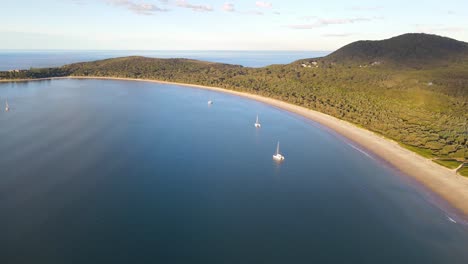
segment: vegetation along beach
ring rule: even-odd
[[[184,59],[160,59],[140,57],[127,57],[71,64],[60,67],[0,72],[1,81],[44,79],[51,78],[115,78],[129,80],[146,80],[175,83],[227,92],[257,100],[301,115],[326,126],[373,152],[406,174],[410,175],[446,199],[463,212],[468,214],[468,176],[463,165],[468,157],[467,111],[468,103],[468,43],[428,34],[406,34],[382,41],[359,41],[348,45],[325,57],[304,59],[286,65],[272,65],[260,68],[251,68],[234,65]]]
[[[188,0],[22,0],[2,2],[0,20],[0,257],[0,264],[47,263],[53,264],[134,263],[190,264],[195,263],[258,264],[318,263],[383,264],[468,264],[468,15],[468,1],[372,1]]]

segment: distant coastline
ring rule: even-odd
[[[275,50],[271,51],[253,50],[236,50],[232,51],[212,50],[142,50],[138,51],[124,50],[0,50],[0,71],[5,71],[17,69],[44,68],[53,67],[82,62],[130,56],[141,56],[153,58],[183,58],[241,65],[245,67],[262,67],[273,64],[284,64],[308,57],[320,57],[328,55],[332,51],[306,50],[301,51]]]
[[[100,79],[107,80],[140,81],[176,85],[195,88],[206,89],[230,94],[247,98],[274,106],[287,111],[297,114],[331,129],[341,135],[375,154],[405,174],[413,178],[443,198],[462,213],[464,217],[468,217],[468,179],[463,177],[459,176],[451,170],[435,163],[404,148],[396,142],[383,137],[365,129],[361,128],[346,121],[312,110],[275,99],[248,93],[235,91],[222,88],[174,82],[161,81],[148,79],[120,78],[113,77],[70,76],[66,77],[57,77],[34,79],[0,80],[0,82],[18,82],[63,79]]]

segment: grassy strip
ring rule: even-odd
[[[447,159],[445,160],[433,160],[434,162],[450,169],[455,169],[459,167],[462,162],[455,160],[451,159]]]
[[[429,149],[425,149],[413,146],[412,146],[399,142],[399,144],[403,147],[420,155],[426,158],[433,158],[435,157]]]
[[[463,176],[468,177],[468,166],[466,166],[462,168],[459,170],[458,169],[458,174],[462,175]]]

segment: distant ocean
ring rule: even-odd
[[[158,58],[185,58],[232,64],[237,64],[249,67],[261,67],[273,64],[287,64],[299,59],[308,58],[321,57],[331,53],[327,51],[131,51],[127,50],[121,51],[111,51],[107,50],[89,51],[63,50],[56,51],[52,50],[33,51],[27,50],[0,50],[0,70],[23,69],[28,69],[31,67],[54,67],[72,63],[89,61],[128,56],[142,56]]]

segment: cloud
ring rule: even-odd
[[[261,11],[255,10],[249,10],[251,11],[240,12],[247,15],[263,15],[265,14]]]
[[[355,33],[342,33],[340,34],[324,34],[321,36],[326,37],[346,37],[356,35]]]
[[[371,21],[379,18],[347,18],[343,19],[319,19],[315,22],[314,23],[304,24],[288,25],[287,27],[291,28],[292,29],[311,29],[323,27],[330,25],[335,25],[352,24],[360,22],[364,22]]]
[[[317,19],[319,17],[315,16],[303,16],[298,19],[303,20],[309,21],[313,19]]]
[[[260,16],[265,14],[262,10],[256,9],[249,10],[245,11],[240,11],[236,10],[234,4],[229,2],[225,2],[222,8],[224,11],[229,12],[235,12],[240,14],[251,15],[255,15]],[[257,7],[267,8],[271,8],[272,6],[272,4],[271,3],[263,2],[256,2]],[[280,12],[276,11],[274,12],[271,14],[280,15]]]
[[[461,27],[443,27],[441,28],[432,29],[435,31],[446,32],[464,32],[468,29]]]
[[[468,31],[468,29],[464,27],[448,27],[441,24],[426,25],[420,24],[415,24],[416,28],[415,31],[417,32],[434,34],[453,33],[458,33]]]
[[[222,8],[224,11],[229,12],[233,12],[235,11],[234,4],[227,2],[225,2]]]
[[[382,6],[356,6],[349,8],[354,11],[374,11],[379,10],[383,8]]]
[[[322,25],[326,25],[343,24],[352,24],[358,22],[370,21],[373,19],[367,18],[347,18],[345,19],[320,19],[319,22]]]
[[[272,3],[260,1],[257,1],[256,4],[257,7],[262,8],[272,8]]]
[[[85,1],[83,0],[72,0],[73,3],[77,5],[86,5]]]
[[[209,5],[204,5],[200,4],[196,5],[188,3],[186,0],[177,0],[175,4],[179,7],[191,9],[191,10],[199,12],[208,12],[213,11],[213,8]]]
[[[155,13],[156,12],[163,12],[168,11],[168,9],[162,8],[160,8],[153,4],[145,3],[137,3],[130,0],[106,0],[107,3],[117,6],[122,6],[135,13],[143,15],[151,15]]]

